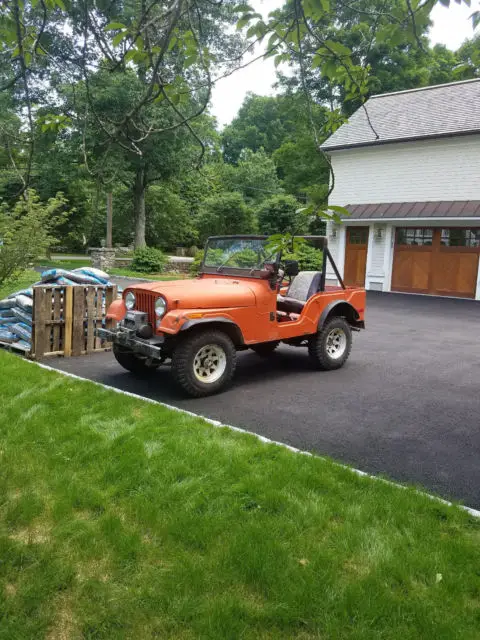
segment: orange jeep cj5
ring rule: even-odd
[[[112,342],[115,359],[129,372],[145,374],[170,359],[174,378],[187,394],[198,397],[218,392],[229,384],[234,376],[237,351],[251,349],[261,356],[269,356],[280,342],[297,347],[307,347],[311,359],[318,369],[329,370],[340,368],[348,358],[352,343],[352,330],[364,329],[365,289],[345,286],[331,257],[326,237],[312,236],[303,238],[323,253],[322,271],[299,271],[297,261],[282,260],[281,253],[269,251],[268,238],[260,236],[225,236],[211,238],[207,241],[199,277],[193,279],[139,284],[124,291],[123,298],[112,303],[106,316],[118,322],[113,330],[99,329],[98,334]],[[332,287],[325,285],[327,261],[331,262],[340,285]]]

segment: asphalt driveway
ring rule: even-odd
[[[252,352],[240,353],[235,385],[222,395],[196,400],[183,398],[170,379],[168,367],[162,368],[146,381],[136,379],[117,364],[111,353],[68,359],[49,359],[48,364],[63,370],[187,409],[304,449],[327,455],[372,473],[385,475],[393,479],[421,485],[445,497],[460,500],[472,507],[480,508],[480,302],[391,294],[370,293],[368,297],[367,331],[355,335],[351,357],[344,368],[335,372],[315,372],[310,366],[305,350],[282,346],[269,360],[261,360]]]

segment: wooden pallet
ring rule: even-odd
[[[96,328],[111,326],[111,321],[106,320],[106,309],[117,296],[117,286],[84,285],[66,286],[45,284],[34,287],[33,308],[32,355],[36,360],[46,356],[61,355],[68,357],[91,353],[111,348],[111,344],[95,336]]]

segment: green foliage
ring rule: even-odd
[[[272,158],[277,168],[278,175],[285,190],[294,195],[304,194],[311,196],[321,189],[326,193],[328,182],[328,166],[323,156],[318,150],[314,141],[310,135],[306,134],[294,142],[290,141],[286,142],[274,152]]]
[[[314,247],[306,242],[298,242],[294,244],[294,251],[286,252],[283,256],[284,259],[289,259],[298,261],[300,270],[305,271],[322,271],[323,265],[323,252]]]
[[[232,256],[232,260],[228,263],[229,266],[241,268],[251,268],[257,264],[259,260],[259,256],[257,252],[252,249],[245,249],[242,251],[237,253]]]
[[[131,265],[131,269],[134,271],[146,273],[158,273],[164,270],[167,262],[167,258],[159,249],[152,247],[145,247],[134,250],[133,259]]]
[[[216,235],[251,233],[255,231],[256,227],[256,223],[252,209],[247,206],[239,193],[234,192],[232,193],[226,192],[206,199],[202,204],[197,222],[200,240],[204,242],[209,236]]]
[[[260,96],[248,92],[237,115],[229,125],[223,130],[222,137],[225,158],[228,162],[236,163],[240,160],[243,150],[248,149],[256,153],[262,149],[270,156],[274,151],[280,147],[285,140],[294,136],[297,129],[298,109],[296,113],[294,107],[296,100],[286,96]]]
[[[263,149],[256,151],[246,148],[242,152],[237,164],[219,163],[212,165],[216,174],[216,179],[224,191],[239,191],[248,204],[257,204],[274,194],[283,192],[278,178],[274,162]]]
[[[294,195],[306,194],[322,185],[328,184],[328,167],[314,140],[310,119],[310,111],[304,97],[300,93],[294,94],[290,94],[267,97],[248,94],[236,118],[225,129],[222,136],[225,160],[242,166],[242,160],[252,152],[264,152],[273,161],[280,183],[276,180],[275,191],[280,192],[279,186]],[[312,105],[311,112],[316,128],[321,129],[324,125],[328,113],[324,107]],[[264,199],[269,197],[266,185],[259,193]],[[269,190],[274,191],[270,185]]]
[[[258,218],[259,229],[261,233],[269,236],[274,234],[287,232],[294,233],[302,233],[306,228],[304,217],[297,212],[299,205],[297,201],[293,196],[285,195],[274,196],[263,202],[257,212]]]
[[[154,184],[149,189],[146,196],[147,226],[146,238],[149,245],[157,246],[163,250],[172,250],[178,246],[191,246],[197,241],[198,235],[196,230],[186,202],[167,184]]]
[[[33,262],[46,253],[58,242],[55,236],[56,229],[66,218],[69,214],[64,196],[60,193],[46,202],[41,202],[39,197],[32,189],[26,193],[26,199],[20,198],[12,208],[5,204],[0,206],[0,285],[10,279],[14,279]]]
[[[213,248],[209,246],[206,251],[205,262],[210,266],[218,266],[222,264],[225,259],[225,255],[224,251],[220,248]]]
[[[199,274],[200,268],[201,265],[203,260],[204,254],[204,250],[198,250],[194,256],[194,260],[190,267],[189,271],[191,276],[196,276]]]

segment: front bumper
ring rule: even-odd
[[[160,359],[162,355],[161,345],[163,344],[165,339],[161,336],[157,336],[147,339],[139,338],[134,329],[129,329],[121,326],[116,329],[112,330],[101,328],[97,329],[96,334],[98,337],[131,350],[136,353],[143,355],[150,358]]]

